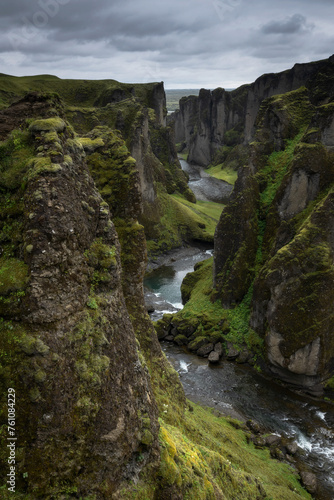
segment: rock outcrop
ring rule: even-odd
[[[199,95],[186,97],[180,100],[180,109],[173,114],[176,142],[188,151],[188,161],[204,166],[210,164],[221,148],[242,144],[248,144],[253,138],[256,131],[255,123],[261,104],[264,100],[273,96],[296,90],[302,86],[315,88],[315,81],[317,81],[317,90],[314,94],[314,98],[317,99],[328,96],[328,87],[326,91],[322,85],[325,81],[329,82],[326,73],[333,60],[333,56],[327,60],[295,65],[292,69],[275,74],[266,74],[258,78],[254,83],[229,91],[219,88],[212,91],[201,89]]]
[[[182,171],[176,152],[173,129],[166,125],[166,100],[163,83],[133,84],[125,84],[111,80],[91,82],[86,80],[64,80],[54,77],[49,77],[43,83],[43,88],[51,93],[57,93],[64,103],[66,118],[82,138],[98,127],[108,127],[113,130],[118,130],[132,156],[136,161],[136,167],[139,173],[139,185],[141,193],[141,203],[137,215],[144,226],[150,252],[157,254],[181,245],[192,239],[207,239],[206,231],[194,231],[181,229],[176,221],[169,218],[167,227],[165,222],[167,214],[172,210],[176,202],[168,196],[177,193],[195,204],[196,200],[187,183],[187,175]],[[23,78],[0,75],[0,108],[17,101],[19,97],[25,94],[27,88],[38,91],[42,77]],[[86,141],[85,150],[93,154],[99,143],[90,144]],[[8,126],[0,124],[0,135],[1,127],[5,130]],[[21,121],[25,120],[26,116],[22,112]],[[96,129],[94,138],[98,140],[98,134]],[[11,85],[11,92],[6,91]],[[181,205],[181,210],[186,210]]]
[[[263,101],[256,120],[257,131],[249,148],[248,164],[241,170],[230,202],[223,212],[215,234],[214,297],[219,299],[224,307],[234,307],[247,299],[250,306],[250,326],[265,340],[265,356],[269,368],[277,377],[313,393],[321,393],[322,383],[332,375],[334,369],[333,304],[334,294],[333,281],[334,277],[333,212],[334,160],[332,149],[333,133],[333,88],[334,62],[332,58],[326,63],[316,63],[310,67],[298,66],[276,78],[277,89],[285,88],[288,81],[291,87],[301,83],[303,74],[307,76],[308,88],[304,86],[297,90],[274,96]],[[312,73],[320,64],[323,75]]]
[[[83,146],[75,137],[61,110],[60,102],[49,97],[48,113],[44,98],[30,95],[25,104],[27,115],[34,116],[34,109],[44,109],[44,118],[32,119],[28,128],[11,136],[1,145],[2,170],[0,175],[1,207],[0,307],[1,311],[1,398],[6,396],[8,387],[13,387],[16,393],[18,414],[16,432],[20,439],[16,465],[17,487],[37,496],[50,497],[72,492],[85,496],[89,493],[101,498],[110,498],[124,481],[137,478],[143,468],[159,465],[157,406],[155,402],[147,369],[138,348],[123,292],[120,246],[107,204],[101,197],[88,170]],[[4,420],[6,405],[3,399],[1,406]],[[16,105],[5,114],[15,113]],[[125,165],[128,153],[121,159]]]

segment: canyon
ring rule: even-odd
[[[180,111],[167,120],[166,99],[162,83],[134,85],[110,81],[62,80],[54,76],[20,77],[0,75],[0,287],[1,437],[7,438],[7,388],[14,388],[18,397],[16,476],[17,498],[141,498],[145,499],[220,498],[310,498],[289,464],[272,460],[251,442],[249,429],[242,423],[196,406],[186,399],[179,377],[162,352],[157,338],[172,331],[182,345],[233,344],[236,349],[248,349],[273,376],[320,396],[334,369],[333,310],[333,126],[334,60],[300,65],[280,75],[265,75],[253,84],[228,93],[221,89],[180,100]],[[142,284],[148,263],[169,251],[196,243],[215,247],[213,258],[198,264],[182,285],[185,308],[153,325],[146,311]],[[179,149],[188,150],[188,160],[204,167],[215,161],[238,170],[237,180],[224,210],[216,208],[214,216],[207,206],[198,204],[176,154]],[[6,450],[2,449],[0,457],[3,484],[8,470]]]

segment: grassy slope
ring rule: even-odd
[[[88,107],[93,106],[99,96],[105,91],[116,89],[121,89],[128,93],[131,98],[131,89],[135,88],[137,97],[141,97],[141,91],[145,92],[144,86],[140,84],[124,84],[114,80],[87,80],[61,79],[52,75],[40,75],[24,77],[18,77],[0,74],[0,108],[7,107],[12,101],[17,99],[17,96],[22,96],[27,92],[31,91],[50,92],[59,92],[67,105],[76,106],[79,101],[81,106]],[[154,83],[145,85],[146,89],[154,86]]]
[[[161,215],[155,224],[154,229],[157,236],[151,236],[147,242],[148,252],[152,255],[160,253],[182,245],[186,241],[198,241],[210,243],[213,245],[214,233],[217,222],[224,207],[222,204],[206,202],[199,202],[193,203],[187,200],[179,193],[172,195],[159,191],[159,199],[162,206]]]
[[[215,228],[225,205],[218,203],[201,201],[197,201],[196,204],[190,202],[178,194],[172,195],[172,197],[179,203],[191,209],[194,214],[198,215],[202,219],[206,226],[206,231],[213,236],[214,234]]]
[[[233,168],[226,167],[228,168],[223,168],[223,164],[218,164],[220,165],[216,165],[209,167],[206,171],[207,173],[214,177],[218,179],[223,180],[228,183],[234,185],[236,181],[237,177],[237,171],[232,169]]]
[[[262,450],[256,449],[252,443],[248,444],[241,424],[233,419],[223,417],[213,410],[190,403],[177,427],[165,423],[164,419],[160,418],[160,443],[162,451],[162,459],[159,472],[160,484],[166,488],[174,488],[183,495],[183,499],[213,500],[218,498],[240,500],[252,499],[293,500],[312,497],[300,486],[297,475],[289,465],[281,463],[270,458],[268,449]],[[124,499],[148,500],[154,498],[154,492],[159,492],[159,486],[148,481],[143,481],[129,489],[124,489],[121,494]],[[166,414],[170,410],[166,404]]]

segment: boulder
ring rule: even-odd
[[[298,444],[295,442],[291,442],[286,445],[286,450],[289,455],[295,455],[297,453],[298,449]]]
[[[254,445],[258,448],[263,448],[266,444],[266,438],[264,436],[258,435],[253,440]]]
[[[215,344],[214,349],[215,352],[218,353],[219,358],[220,357],[222,356],[224,351],[223,346],[221,342],[217,342],[219,343]]]
[[[197,351],[200,348],[208,343],[207,339],[205,337],[199,336],[201,337],[197,337],[188,344],[188,346],[189,350],[193,351]]]
[[[227,342],[227,359],[232,360],[236,359],[239,356],[240,352],[232,343],[233,342]]]
[[[169,342],[173,342],[174,340],[174,336],[170,334],[168,335],[163,339]]]
[[[246,349],[243,349],[240,353],[236,359],[237,363],[243,364],[247,362],[251,357],[252,356],[250,352]]]
[[[281,449],[277,446],[274,446],[270,448],[270,453],[271,457],[276,459],[282,461],[286,458],[285,455]]]
[[[300,473],[302,483],[307,490],[307,491],[311,493],[315,493],[317,489],[317,480],[315,474],[311,472],[307,472],[305,471]]]
[[[147,303],[145,304],[146,308],[146,311],[149,313],[153,313],[155,311],[155,307],[154,307],[153,303]]]
[[[178,335],[174,338],[174,342],[178,345],[180,346],[182,345],[186,345],[188,342],[188,338],[183,335]]]
[[[259,424],[256,422],[252,420],[247,420],[246,423],[247,426],[253,433],[258,434],[261,432],[261,428]]]
[[[274,434],[269,434],[271,435],[266,436],[266,445],[269,446],[276,446],[280,443],[281,439],[282,438],[278,435]]]
[[[209,363],[218,363],[219,361],[219,353],[216,351],[212,351],[209,355],[208,359]]]
[[[197,355],[202,357],[206,357],[212,352],[214,348],[214,344],[213,346],[212,342],[201,347],[197,350]]]

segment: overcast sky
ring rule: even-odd
[[[64,78],[97,79],[113,79],[125,82],[165,81],[165,88],[234,88],[244,83],[250,83],[263,73],[276,72],[290,68],[297,62],[307,62],[326,58],[334,53],[334,0],[88,0],[6,0],[1,2],[0,17],[0,72],[17,76],[41,74],[51,74]]]

